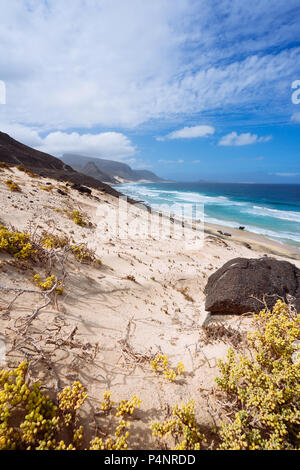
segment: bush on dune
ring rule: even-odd
[[[285,304],[278,300],[272,311],[264,310],[254,317],[256,331],[248,336],[248,352],[238,357],[230,347],[227,360],[219,361],[220,376],[216,380],[222,396],[224,398],[222,408],[227,417],[225,421],[220,423],[218,431],[218,448],[226,450],[300,450],[300,316]],[[30,383],[27,377],[27,365],[23,362],[16,370],[8,371],[4,370],[0,371],[0,449],[55,449],[59,450],[87,448],[97,450],[126,450],[130,423],[123,420],[124,416],[130,416],[140,404],[139,397],[133,396],[131,401],[122,401],[116,405],[111,399],[111,392],[106,391],[100,410],[104,419],[110,424],[112,419],[117,420],[115,430],[111,432],[112,437],[103,438],[96,435],[90,442],[84,443],[84,436],[87,430],[80,424],[79,411],[87,397],[84,387],[78,382],[62,390],[58,395],[56,400],[51,400],[44,391],[41,383]],[[164,448],[168,447],[170,438],[177,450],[192,449],[196,450],[202,448],[208,438],[204,436],[196,421],[195,405],[193,401],[173,408],[172,417],[163,422],[154,422],[151,427],[154,437],[166,440]]]
[[[270,450],[299,449],[300,443],[300,315],[295,313],[283,301],[278,301],[272,311],[266,310],[261,311],[255,318],[256,331],[248,336],[249,350],[250,354],[237,357],[231,348],[228,354],[228,361],[219,361],[221,376],[216,379],[219,386],[228,396],[230,403],[235,403],[231,410],[231,422],[221,423],[220,435],[222,442],[219,448],[229,450],[254,450],[265,449]]]
[[[24,361],[17,369],[10,371],[0,370],[0,450],[74,450],[85,449],[84,436],[84,427],[79,424],[79,411],[87,398],[83,385],[77,381],[71,386],[67,386],[59,393],[56,401],[52,400],[42,389],[42,383],[31,383],[26,379],[28,367]],[[113,436],[106,439],[95,437],[86,445],[89,450],[126,450],[130,423],[123,420],[123,415],[132,415],[139,402],[138,397],[134,396],[131,401],[123,401],[118,405],[115,417],[122,416],[118,421]],[[110,408],[102,408],[107,419],[114,402],[110,402]],[[103,399],[107,401],[108,391]]]
[[[17,258],[24,259],[34,259],[37,253],[37,249],[34,249],[33,244],[30,239],[30,235],[28,234],[15,231],[10,231],[4,226],[0,225],[0,252],[3,251],[7,252]]]

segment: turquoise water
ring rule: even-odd
[[[236,228],[241,225],[247,230],[267,237],[276,241],[300,247],[300,185],[243,184],[221,183],[130,183],[118,185],[117,189],[124,194],[143,201],[153,206],[159,204],[187,204],[200,203],[204,204],[205,222],[213,223]]]

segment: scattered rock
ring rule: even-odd
[[[88,188],[79,184],[76,183],[72,185],[72,189],[74,189],[78,191],[83,194],[87,194],[91,195],[92,193],[91,189]]]
[[[57,189],[57,192],[62,195],[65,196],[67,196],[67,193],[61,190],[62,189]]]
[[[252,248],[250,244],[246,242],[242,242],[241,244],[247,248],[247,249],[252,250]]]
[[[295,305],[298,311],[300,311],[300,270],[296,266],[289,262],[268,258],[252,259],[240,258],[235,258],[228,262],[222,267],[209,277],[207,284],[204,291],[206,298],[205,309],[213,313],[243,314],[249,312],[259,312],[263,307],[263,299],[271,309],[279,297],[287,302],[288,295],[295,299]]]

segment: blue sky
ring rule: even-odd
[[[27,144],[57,156],[70,152],[123,161],[136,168],[149,168],[165,178],[189,181],[205,179],[223,181],[300,183],[300,85],[300,0],[255,0],[248,2],[237,0],[92,0],[9,0],[0,0],[0,78],[6,85],[6,105],[0,104],[0,129]]]

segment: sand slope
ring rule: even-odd
[[[132,448],[153,448],[157,445],[152,439],[149,427],[151,421],[167,417],[173,405],[192,398],[196,401],[199,424],[210,428],[218,417],[212,389],[217,372],[216,359],[224,358],[231,343],[229,339],[212,339],[208,345],[201,325],[211,322],[204,309],[203,289],[210,274],[234,257],[259,257],[266,252],[253,250],[271,246],[273,252],[279,253],[273,244],[257,244],[251,249],[233,240],[215,236],[215,229],[208,226],[203,249],[187,250],[184,241],[171,239],[161,240],[147,239],[121,240],[111,231],[113,214],[117,201],[114,197],[93,189],[92,196],[82,195],[60,183],[44,178],[33,179],[17,169],[5,170],[0,173],[0,222],[22,231],[41,232],[45,230],[51,233],[70,236],[77,243],[86,243],[102,261],[102,266],[80,264],[71,256],[66,263],[67,274],[64,285],[64,293],[41,312],[31,325],[27,333],[32,339],[32,349],[42,360],[31,365],[30,373],[33,378],[43,377],[49,386],[54,386],[58,377],[60,387],[78,379],[87,387],[90,399],[85,408],[86,418],[92,432],[97,424],[105,433],[104,418],[100,415],[94,416],[105,390],[110,389],[115,400],[128,398],[137,393],[143,402],[137,412],[129,443]],[[44,301],[39,294],[27,293],[18,298],[9,313],[6,306],[16,293],[0,291],[0,338],[6,342],[7,353],[6,366],[14,366],[25,352],[9,352],[13,340],[20,341],[14,329],[16,319],[31,313],[35,306]],[[32,271],[8,265],[11,256],[1,253],[0,286],[34,289]],[[185,367],[185,374],[172,383],[157,375],[151,370],[149,362],[158,351],[168,355],[171,367],[182,361]],[[241,332],[251,328],[251,316],[237,317],[213,318],[213,323],[233,328]],[[80,227],[59,210],[78,210],[92,223],[93,227]],[[22,193],[11,193],[4,183],[9,176],[22,187]],[[31,268],[42,275],[47,272],[37,264]],[[142,220],[147,216],[145,211],[137,209],[137,217]],[[40,186],[52,188],[45,183],[51,183],[54,187],[46,192]],[[66,197],[57,192],[58,186],[66,192]],[[252,243],[246,233],[244,243]],[[101,209],[106,210],[106,216],[101,216]],[[59,268],[53,270],[59,277]],[[54,368],[49,369],[50,361]],[[294,261],[299,268],[300,262]]]

